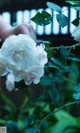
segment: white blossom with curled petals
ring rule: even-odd
[[[44,74],[44,68],[42,66],[38,65],[35,65],[31,67],[27,70],[28,69],[24,70],[14,71],[13,74],[15,78],[15,81],[19,82],[19,80],[20,82],[23,78],[25,82],[25,84],[30,85],[32,83],[36,84],[39,83],[40,79]]]
[[[36,44],[32,38],[31,38],[27,35],[19,34],[21,35],[13,35],[7,38],[4,42],[1,49],[1,52],[4,57],[9,65],[9,66],[11,65],[15,68],[21,70],[27,69],[32,65],[34,64],[37,56]]]
[[[31,83],[38,84],[40,80],[40,79],[44,74],[44,68],[37,65],[36,66],[32,66],[27,72],[26,70],[26,76],[24,78],[25,84],[30,85]]]
[[[7,62],[7,66],[6,67],[9,73],[7,77],[6,83],[6,87],[9,91],[13,90],[14,86],[14,81],[18,82],[22,80],[24,80],[24,81],[26,85],[30,85],[32,83],[36,84],[39,83],[40,79],[44,74],[44,65],[48,62],[47,55],[46,51],[44,49],[46,48],[42,45],[37,46],[33,39],[31,38],[27,35],[20,34],[18,35],[13,35],[7,38],[4,42],[1,48],[1,54],[6,61]]]
[[[74,29],[72,33],[72,37],[74,37],[74,41],[75,40],[80,42],[80,23],[79,26],[78,26]]]

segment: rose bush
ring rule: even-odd
[[[28,85],[29,85],[33,82],[35,84],[36,84],[41,80],[39,79],[43,76],[44,72],[44,66],[47,62],[48,61],[47,58],[47,54],[45,50],[44,51],[44,46],[40,45],[41,46],[36,46],[36,42],[28,36],[26,35],[21,34],[16,36],[14,35],[13,35],[7,38],[4,42],[1,48],[1,52],[0,50],[2,57],[3,55],[4,60],[6,60],[7,64],[6,69],[7,67],[8,72],[12,75],[14,76],[12,76],[11,77],[15,76],[13,77],[15,78],[9,78],[7,78],[7,83],[6,81],[7,87],[8,89],[9,85],[9,83],[13,82],[14,81],[11,81],[12,80],[13,80],[18,82],[24,79],[25,83]],[[13,85],[12,85],[13,87],[15,86]],[[9,81],[9,79],[10,79],[10,81],[10,82]],[[12,86],[10,89],[11,90]]]

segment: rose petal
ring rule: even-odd
[[[11,91],[15,88],[14,83],[14,78],[13,74],[8,74],[7,77],[6,83],[6,87],[8,91]]]

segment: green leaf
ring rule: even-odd
[[[66,57],[68,57],[70,53],[67,49],[67,48],[64,47],[66,46],[61,46],[60,51],[61,56]]]
[[[61,13],[62,9],[61,11],[61,7],[56,4],[55,4],[51,2],[47,2],[47,6],[51,9],[57,12]]]
[[[62,14],[58,14],[57,13],[56,18],[58,22],[61,26],[62,28],[68,25],[69,19],[64,15]]]
[[[28,97],[26,96],[25,96],[22,102],[21,107],[22,108],[26,108],[27,106],[28,101]]]
[[[25,121],[22,121],[22,119],[18,119],[17,124],[20,130],[23,129],[25,129],[27,124],[26,123]]]
[[[40,84],[44,86],[48,86],[52,85],[53,82],[52,81],[49,77],[45,75],[45,76],[42,77],[40,81]]]
[[[76,86],[74,86],[73,91],[78,92],[80,92],[80,83]]]
[[[25,130],[27,131],[24,133],[35,133],[37,130],[37,133],[41,133],[40,132],[39,128],[38,131],[36,127],[32,127]]]
[[[80,92],[77,92],[73,94],[73,98],[76,100],[80,100]]]
[[[42,11],[43,12],[39,12],[32,18],[30,19],[37,24],[42,26],[50,24],[52,22],[52,18],[50,14],[48,12]]]
[[[13,110],[14,108],[14,112],[16,110],[16,106],[14,104],[11,100],[12,99],[10,99],[3,93],[1,93],[1,97],[5,103],[11,107]]]
[[[54,114],[54,115],[57,119],[58,121],[62,121],[62,117],[64,119],[68,118],[68,120],[72,120],[70,121],[75,120],[73,116],[68,113],[67,111],[63,110],[59,110],[59,111]],[[55,111],[57,110],[56,108]]]
[[[76,119],[66,112],[66,111],[61,110],[57,112],[53,115],[56,117],[58,121],[52,128],[51,132],[49,133],[64,133],[65,130],[69,128],[70,129],[73,127],[77,127],[78,126],[77,123]]]
[[[14,121],[10,120],[12,121],[7,121],[6,125],[7,129],[7,133],[18,133],[19,132],[18,128],[18,124]]]
[[[80,18],[75,18],[77,19],[74,19],[71,23],[76,26],[80,25],[79,24],[79,22]]]
[[[64,0],[67,2],[71,4],[71,5],[75,5],[78,4],[76,5],[80,4],[80,0]]]
[[[3,126],[6,122],[6,121],[0,118],[0,126],[2,124]]]
[[[62,64],[59,60],[55,58],[51,58],[51,61],[55,64],[59,66],[62,66]]]
[[[47,50],[49,49],[47,46],[46,50],[47,49],[46,51],[47,51],[48,56],[48,58],[52,58],[53,56],[53,52],[52,51],[48,51]]]
[[[61,72],[67,72],[79,74],[79,71],[73,68],[68,66],[64,66],[61,70]]]
[[[49,92],[50,96],[53,101],[53,105],[54,103],[55,105],[59,102],[60,98],[60,96],[58,90],[56,88],[52,87],[53,88],[50,88]]]
[[[77,129],[73,128],[68,128],[70,129],[65,129],[64,133],[77,133],[79,131]]]
[[[73,96],[74,99],[76,100],[80,100],[80,82],[78,85],[74,86],[73,91],[74,91]]]
[[[60,69],[59,68],[59,67],[50,62],[48,64],[49,69],[50,68]]]
[[[72,6],[75,10],[80,11],[80,6],[78,5],[74,6]]]
[[[80,62],[80,59],[76,57],[68,57],[67,59],[74,61]]]
[[[6,105],[2,107],[11,114],[14,114],[15,113],[14,109],[10,106],[9,105]]]

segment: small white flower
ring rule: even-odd
[[[75,40],[80,42],[80,25],[78,26],[74,29],[72,33],[72,37],[74,37],[74,41]]]
[[[6,74],[7,72],[7,65],[1,54],[0,55],[0,76],[2,76]]]
[[[15,87],[14,82],[14,75],[11,73],[7,75],[6,83],[6,87],[8,91],[12,91]]]

